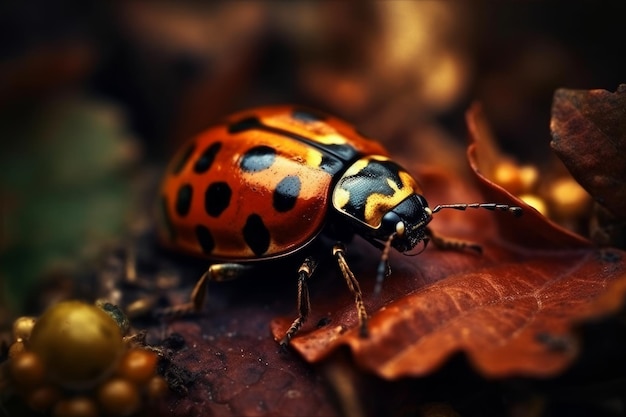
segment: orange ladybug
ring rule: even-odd
[[[338,242],[330,248],[350,289],[355,297],[361,334],[367,335],[367,316],[360,287],[345,258],[344,243],[357,233],[382,251],[376,290],[388,271],[387,256],[390,246],[401,252],[410,251],[421,242],[434,241],[438,246],[480,249],[475,244],[449,241],[434,235],[428,225],[434,213],[444,208],[466,209],[478,207],[521,214],[521,208],[501,204],[485,203],[443,205],[430,209],[416,180],[389,157],[388,152],[377,142],[363,136],[350,124],[338,118],[313,110],[291,106],[272,106],[243,111],[227,117],[223,122],[197,135],[175,156],[167,171],[161,187],[159,234],[164,244],[178,250],[207,258],[213,262],[195,286],[189,303],[173,307],[161,313],[175,314],[201,310],[208,281],[220,281],[239,277],[260,262],[285,257],[302,257],[302,263],[298,271],[298,316],[280,343],[287,344],[306,320],[310,310],[307,282],[317,265],[316,254],[306,253],[313,241],[323,236]]]

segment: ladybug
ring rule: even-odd
[[[168,168],[161,187],[159,235],[165,245],[181,251],[207,258],[213,262],[194,287],[189,303],[168,308],[160,314],[172,315],[201,310],[208,282],[238,278],[263,261],[300,256],[302,260],[298,273],[298,315],[280,343],[286,345],[306,320],[310,310],[307,282],[317,266],[316,251],[312,251],[313,243],[325,238],[335,241],[331,251],[355,300],[361,335],[367,335],[367,315],[360,287],[346,260],[344,243],[359,235],[382,251],[375,292],[379,291],[383,278],[389,271],[387,260],[390,247],[404,253],[411,251],[421,242],[428,243],[431,239],[438,247],[481,250],[476,244],[449,240],[436,236],[428,226],[434,213],[444,208],[484,208],[521,214],[521,208],[500,204],[483,203],[442,205],[430,209],[417,181],[404,169],[391,159],[381,144],[362,135],[350,124],[333,116],[305,108],[290,106],[270,106],[243,111],[228,117],[221,123],[197,135],[176,155]]]

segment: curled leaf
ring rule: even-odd
[[[558,89],[553,98],[551,128],[553,139],[550,145],[563,161],[574,177],[594,198],[598,202],[610,211],[618,219],[626,219],[626,134],[626,84],[621,84],[615,93],[604,90],[580,90]]]
[[[480,105],[476,104],[467,111],[466,120],[470,138],[467,154],[469,162],[482,195],[485,201],[495,201],[507,204],[521,206],[524,210],[524,216],[517,222],[509,222],[502,224],[503,217],[494,217],[494,221],[499,223],[499,234],[506,240],[531,250],[536,249],[557,249],[590,247],[591,243],[582,237],[563,228],[537,212],[534,208],[515,197],[493,182],[481,171],[482,165],[481,161],[488,160],[490,156],[484,154],[491,152],[493,139],[491,139],[486,125],[486,121]]]
[[[593,248],[590,242],[556,225],[478,173],[476,159],[481,150],[481,133],[476,124],[479,108],[473,107],[467,115],[471,141],[468,154],[482,197],[476,190],[450,175],[415,169],[424,186],[426,197],[431,204],[455,201],[491,201],[522,206],[526,212],[520,219],[502,213],[438,213],[431,225],[434,230],[446,235],[476,241],[483,246],[483,256],[462,252],[446,252],[430,248],[419,256],[407,257],[395,254],[390,259],[393,272],[379,297],[370,297],[378,256],[375,250],[363,245],[355,245],[363,256],[352,264],[366,294],[366,305],[371,314],[368,338],[359,337],[353,305],[347,292],[327,288],[312,299],[314,313],[300,334],[292,340],[292,347],[310,362],[321,361],[342,346],[349,346],[356,362],[365,369],[388,379],[425,375],[434,371],[455,353],[463,352],[477,370],[486,376],[501,377],[514,375],[551,376],[565,369],[577,355],[579,347],[570,329],[581,319],[602,314],[614,309],[616,303],[595,301],[613,284],[626,278],[626,256],[619,250],[603,251]],[[276,338],[282,337],[291,321],[285,317],[273,321],[272,330]],[[326,323],[316,328],[310,323]]]

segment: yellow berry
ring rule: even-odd
[[[552,208],[557,216],[567,218],[571,218],[579,216],[583,214],[588,210],[591,199],[588,193],[572,178],[566,177],[556,181],[551,185],[550,192],[550,200],[552,204]]]
[[[494,182],[512,193],[516,194],[523,191],[523,185],[518,166],[512,162],[507,161],[505,162],[501,162],[497,164],[494,170],[493,177]]]
[[[8,354],[9,358],[13,358],[20,354],[24,352],[25,350],[24,342],[20,340],[13,343],[9,348]]]
[[[45,379],[45,371],[43,363],[37,354],[25,351],[9,360],[9,365],[10,373],[13,380],[20,388],[24,388],[26,389],[35,387],[43,383]]]
[[[98,390],[98,400],[102,408],[109,414],[117,416],[127,416],[136,412],[141,405],[139,393],[136,386],[129,381],[121,378],[113,378],[102,385]]]
[[[124,350],[124,346],[119,328],[113,319],[98,308],[90,304],[76,301],[66,301],[53,306],[42,315],[33,328],[29,342],[29,349],[41,357],[51,378],[64,387],[75,389],[88,389],[94,386],[114,370]]]
[[[32,330],[36,321],[34,317],[23,316],[25,317],[20,317],[13,322],[12,333],[13,331],[13,337],[15,341],[22,340],[27,340],[30,336]]]
[[[533,194],[525,194],[518,197],[527,204],[539,211],[542,215],[547,216],[548,214],[548,210],[547,206],[545,202],[542,198],[537,195]]]
[[[95,404],[91,399],[81,396],[59,401],[54,408],[52,413],[53,417],[98,417],[99,413]]]
[[[54,405],[58,402],[61,397],[61,392],[57,387],[50,385],[44,385],[44,386],[37,388],[29,393],[27,396],[26,401],[30,408],[37,411],[43,412],[49,410]]]
[[[539,177],[539,173],[536,167],[529,165],[520,166],[509,160],[505,160],[498,163],[493,170],[493,181],[514,194],[528,193],[533,189]]]
[[[131,381],[137,384],[145,384],[154,374],[157,361],[157,355],[153,352],[144,349],[136,348],[128,351],[121,360],[118,370],[118,374],[122,377]]]
[[[534,166],[530,165],[526,165],[519,168],[519,174],[520,180],[522,184],[522,190],[527,192],[534,188],[539,178],[539,173],[538,169]]]
[[[168,388],[167,383],[163,377],[159,376],[154,376],[148,381],[147,386],[147,397],[153,400],[158,398],[162,396],[166,392]]]

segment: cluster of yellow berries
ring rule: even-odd
[[[95,305],[74,301],[66,301],[51,307],[38,319],[27,317],[18,318],[13,325],[13,343],[9,349],[9,359],[4,367],[11,388],[22,397],[30,408],[56,416],[72,417],[127,416],[137,413],[148,401],[159,398],[166,388],[166,381],[156,374],[157,355],[153,352],[125,341],[120,327],[113,318]]]
[[[537,168],[529,165],[521,166],[509,160],[503,160],[495,165],[492,175],[492,180],[536,209],[544,215],[551,218],[565,227],[575,230],[577,221],[583,216],[588,215],[592,197],[570,176],[563,176],[551,181],[540,181],[540,175]]]

